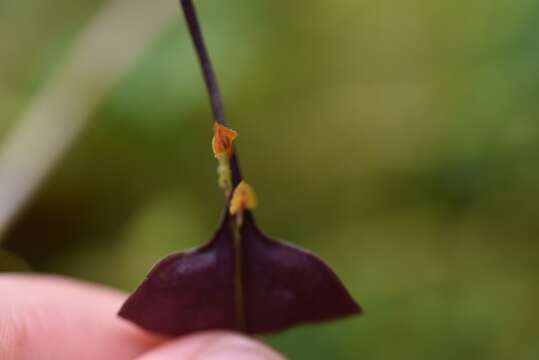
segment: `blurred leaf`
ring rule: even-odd
[[[205,233],[203,223],[199,217],[197,204],[187,196],[180,194],[166,194],[154,199],[141,208],[126,227],[106,241],[85,244],[81,244],[78,250],[73,252],[56,267],[56,271],[64,272],[68,271],[74,275],[82,278],[126,289],[133,289],[144,276],[152,265],[164,256],[202,244],[206,240],[203,236]]]
[[[0,272],[18,272],[29,271],[31,270],[30,266],[26,261],[14,254],[4,250],[0,250]]]

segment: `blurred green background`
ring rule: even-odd
[[[539,41],[539,2],[530,0],[383,1],[351,0],[315,1],[198,1],[197,5],[221,85],[230,125],[240,133],[238,145],[244,172],[259,196],[258,223],[268,233],[312,250],[326,259],[366,310],[364,317],[296,328],[264,339],[292,359],[539,359]],[[132,291],[159,256],[205,243],[215,230],[223,199],[216,185],[215,162],[210,151],[211,115],[200,73],[178,6],[177,16],[130,66],[125,76],[100,98],[85,128],[3,236],[2,270],[12,270],[27,266],[37,271],[59,273]],[[107,1],[29,0],[0,0],[0,151],[32,101],[61,70],[67,54],[90,21],[106,9]]]

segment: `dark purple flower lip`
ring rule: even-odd
[[[319,258],[304,250],[269,238],[258,229],[251,214],[247,212],[241,230],[242,240],[242,277],[243,314],[238,314],[236,286],[234,279],[236,273],[234,255],[233,217],[226,213],[216,234],[208,244],[193,251],[171,255],[158,262],[135,292],[130,296],[121,309],[119,315],[150,331],[176,336],[209,329],[225,329],[241,331],[250,334],[272,333],[297,324],[322,321],[360,313],[361,309],[349,294],[333,271]]]
[[[215,120],[213,145],[214,153],[219,161],[219,183],[225,193],[225,208],[221,223],[212,240],[207,244],[191,251],[170,255],[157,263],[132,295],[125,302],[119,312],[120,316],[150,331],[175,336],[211,329],[226,329],[240,331],[250,334],[259,334],[275,332],[298,324],[322,321],[361,313],[362,309],[352,298],[333,271],[319,258],[305,250],[269,238],[258,229],[250,210],[256,205],[256,198],[251,187],[243,182],[237,156],[232,146],[236,133],[226,127],[222,104],[216,80],[204,42],[192,0],[180,0],[203,72]]]

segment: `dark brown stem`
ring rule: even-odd
[[[224,114],[224,110],[216,77],[204,41],[201,29],[192,0],[180,0],[181,5],[184,13],[191,36],[203,74],[214,118],[214,120],[223,125],[227,126]],[[238,161],[235,152],[234,153],[230,162],[233,186],[236,186],[242,179]]]
[[[202,71],[215,121],[225,126],[227,126],[224,114],[223,106],[217,81],[204,41],[201,29],[192,0],[180,0],[181,4]],[[238,330],[245,330],[245,320],[243,279],[243,275],[241,233],[241,225],[234,221],[231,223],[234,242],[235,273],[234,280],[236,304],[236,313]],[[237,186],[242,180],[237,157],[234,148],[230,163],[232,182],[233,187]],[[228,210],[229,198],[227,199],[225,207],[225,217]]]

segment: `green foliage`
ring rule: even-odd
[[[324,325],[302,327],[266,339],[292,359],[533,359],[538,357],[539,249],[539,166],[538,46],[539,8],[534,0],[502,1],[403,2],[338,0],[329,2],[277,1],[198,1],[219,77],[230,123],[237,130],[242,165],[259,198],[258,222],[273,235],[310,248],[329,261],[365,308],[365,316]],[[167,253],[204,243],[213,231],[221,202],[211,150],[211,117],[199,71],[178,10],[178,18],[96,110],[91,125],[7,235],[6,246],[41,271],[54,271],[132,290],[154,261]],[[80,7],[58,0],[47,2],[47,8],[65,6],[60,17],[35,0],[0,6],[1,46],[0,75],[0,134],[2,140],[34,92],[61,63],[67,42],[99,8],[99,0]],[[6,269],[5,253],[0,263]]]

